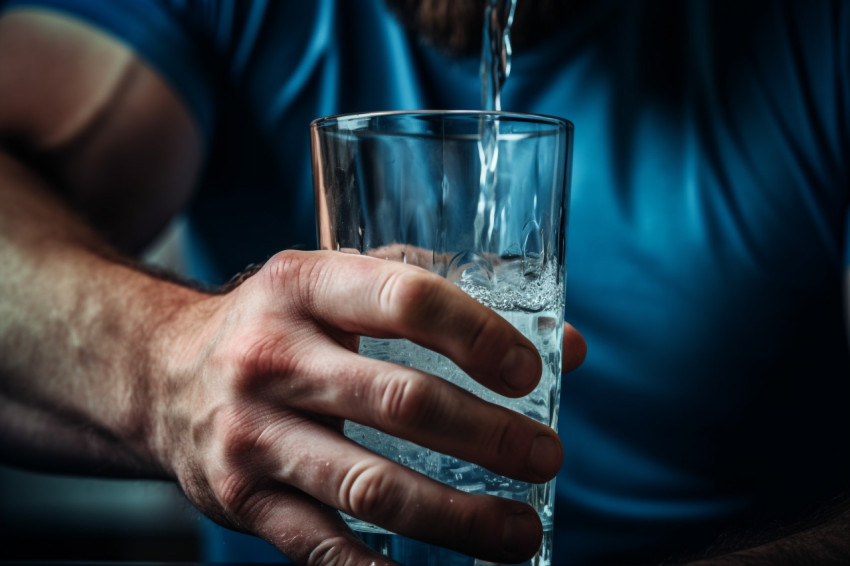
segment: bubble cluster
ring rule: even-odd
[[[507,260],[500,258],[494,265],[481,256],[469,252],[455,256],[449,266],[448,278],[465,292],[480,302],[496,310],[509,311],[538,312],[546,310],[559,310],[562,305],[562,296],[563,280],[555,263],[532,257],[518,257]]]

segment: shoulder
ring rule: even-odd
[[[214,103],[213,72],[215,55],[206,38],[224,13],[219,1],[179,2],[172,0],[112,0],[108,2],[83,0],[0,0],[0,14],[5,18],[26,13],[65,22],[64,29],[75,23],[82,30],[88,30],[88,41],[100,34],[103,45],[111,40],[116,48],[126,50],[145,63],[169,85],[188,107],[203,131],[208,132],[212,130]]]
[[[197,122],[175,91],[125,44],[79,21],[56,12],[23,8],[5,12],[0,21],[0,144],[11,153],[22,158],[56,183],[53,187],[123,248],[138,249],[187,196],[200,163],[203,142]]]

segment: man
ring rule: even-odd
[[[210,294],[145,274],[122,255],[140,248],[179,208],[187,209],[193,276],[213,284],[280,249],[312,246],[312,206],[306,124],[318,115],[379,109],[478,107],[477,15],[484,8],[451,2],[344,1],[211,3],[42,1],[6,3],[0,26],[0,103],[3,279],[0,283],[4,459],[59,470],[175,478],[195,505],[223,525],[259,535],[300,563],[367,563],[379,559],[345,531],[333,507],[412,536],[496,561],[520,560],[535,551],[541,526],[526,508],[494,499],[463,496],[453,508],[444,504],[449,492],[357,449],[338,435],[341,419],[354,419],[432,445],[522,479],[543,480],[555,474],[562,456],[552,434],[524,419],[456,398],[439,381],[410,371],[386,371],[352,353],[358,334],[405,336],[446,353],[486,385],[511,396],[529,391],[539,367],[524,339],[443,281],[399,266],[330,254],[285,251],[228,293]],[[850,364],[841,298],[848,206],[850,12],[844,3],[728,5],[724,3],[520,3],[516,20],[515,60],[502,100],[504,109],[562,115],[576,122],[567,314],[591,344],[586,364],[564,380],[560,433],[566,448],[556,504],[556,563],[652,563],[698,553],[729,533],[740,533],[737,549],[718,561],[775,564],[847,560],[848,514],[833,503],[848,489]],[[453,419],[471,410],[506,436],[504,445],[477,436],[444,440]],[[584,353],[583,339],[568,327],[564,370],[577,366]],[[792,528],[819,509],[830,509],[809,527]],[[400,406],[381,403],[395,390],[409,395]],[[346,402],[355,393],[367,401],[357,408]],[[446,411],[447,420],[428,419],[434,410]]]

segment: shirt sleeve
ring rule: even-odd
[[[215,110],[214,81],[215,58],[212,50],[203,49],[205,44],[200,28],[192,25],[184,12],[186,2],[155,0],[0,0],[0,14],[16,9],[31,8],[60,12],[94,27],[124,43],[157,72],[175,91],[193,115],[205,139],[209,142],[213,134]]]

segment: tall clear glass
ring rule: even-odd
[[[346,251],[414,264],[441,275],[508,320],[536,345],[544,362],[543,379],[532,394],[515,400],[493,393],[468,377],[446,358],[404,340],[360,339],[361,354],[415,367],[458,384],[485,399],[523,413],[554,428],[558,419],[566,268],[565,262],[573,125],[559,118],[498,112],[438,111],[374,113],[328,117],[311,123],[311,139],[319,239],[321,249]],[[346,423],[345,434],[371,450],[461,490],[527,501],[538,511],[544,526],[544,544],[528,565],[550,565],[555,480],[541,485],[520,482],[354,423]],[[401,564],[468,565],[492,564],[404,538],[371,524],[347,516],[348,523],[367,542]]]

